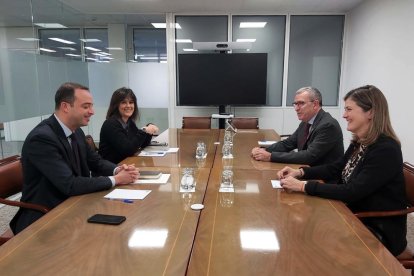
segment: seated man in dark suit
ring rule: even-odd
[[[293,104],[299,120],[302,121],[296,131],[286,139],[270,146],[265,149],[255,147],[252,151],[252,156],[255,160],[262,161],[267,161],[283,163],[307,164],[312,166],[331,163],[341,157],[344,152],[342,131],[336,119],[322,109],[322,96],[318,89],[311,87],[305,87],[297,90]]]
[[[53,115],[39,124],[30,132],[25,141],[22,150],[22,164],[24,181],[21,200],[25,202],[40,204],[50,208],[53,208],[71,196],[79,195],[109,189],[116,185],[129,184],[139,177],[139,171],[133,166],[122,165],[118,167],[114,164],[103,159],[86,144],[85,134],[79,127],[88,125],[90,118],[94,113],[93,106],[93,100],[88,88],[75,83],[64,83],[57,91],[55,97],[55,111]],[[11,229],[16,234],[44,215],[39,212],[21,208],[10,223]],[[90,177],[91,172],[101,177]]]

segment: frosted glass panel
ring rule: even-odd
[[[342,40],[344,24],[344,16],[340,15],[334,16],[291,16],[289,61],[287,105],[292,103],[296,91],[300,88],[306,86],[312,86],[317,88],[321,91],[323,99],[323,105],[332,106],[338,105],[338,101],[342,44]]]

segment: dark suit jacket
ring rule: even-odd
[[[340,200],[346,203],[353,212],[372,211],[399,210],[406,208],[407,204],[403,171],[403,163],[401,149],[396,141],[386,136],[380,136],[375,143],[368,147],[362,159],[355,168],[347,184],[343,184],[341,180],[338,184],[319,184],[314,181],[309,181],[305,187],[306,193],[310,195],[314,195],[326,198]],[[382,236],[384,245],[395,255],[400,254],[405,248],[407,244],[406,239],[406,216],[396,216],[398,217],[364,219],[363,222],[374,232]],[[343,158],[332,164],[308,168],[304,168],[304,175],[306,179],[324,179],[341,178],[342,171],[355,149],[355,145],[351,143]]]
[[[310,132],[306,141],[302,147],[298,144],[302,136],[303,138],[306,124],[302,121],[296,131],[286,139],[270,146],[266,150],[271,153],[271,160],[272,162],[314,165],[328,164],[335,161],[341,157],[344,152],[342,131],[336,119],[335,119],[328,113],[321,109],[318,113],[312,125]],[[298,149],[298,151],[293,151],[294,149]]]
[[[145,147],[151,142],[152,136],[144,131],[137,128],[136,124],[131,119],[127,121],[127,128],[125,129],[116,117],[112,116],[103,123],[100,134],[99,154],[105,159],[115,163],[119,163],[124,159],[131,156],[141,148]]]
[[[116,165],[108,161],[104,160],[86,144],[84,132],[79,128],[75,133],[78,142],[81,167],[81,175],[77,175],[71,163],[71,147],[66,137],[62,128],[53,114],[51,117],[43,121],[30,132],[25,141],[22,150],[22,159],[23,175],[24,181],[21,200],[27,202],[39,204],[53,208],[71,196],[83,194],[108,189],[112,187],[111,180],[107,177],[90,177],[91,171],[106,176],[112,175]],[[14,233],[18,233],[43,215],[41,213],[21,208],[11,222],[10,225]]]

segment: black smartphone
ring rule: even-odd
[[[118,225],[122,223],[122,222],[126,220],[126,217],[124,216],[112,215],[100,214],[96,214],[88,218],[87,222],[92,223],[108,224],[113,225]]]
[[[161,177],[162,173],[159,171],[140,171],[140,174],[139,179],[157,179]]]

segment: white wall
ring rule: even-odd
[[[413,124],[414,120],[414,94],[413,90],[414,86],[414,1],[408,0],[389,1],[385,0],[368,0],[353,10],[347,15],[346,28],[343,80],[341,92],[343,96],[347,91],[365,84],[373,84],[383,91],[388,101],[390,109],[392,124],[402,143],[403,156],[405,161],[414,162]],[[346,134],[344,121],[340,120],[345,134]]]

